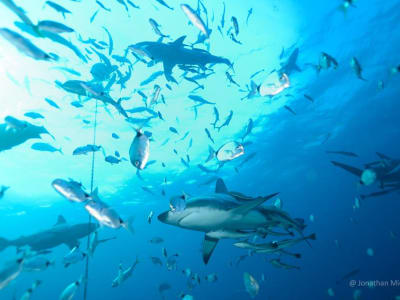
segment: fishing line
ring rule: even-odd
[[[89,235],[88,233],[87,242],[87,252],[85,268],[84,295],[84,300],[88,299],[87,298],[88,277],[89,273],[89,258],[90,238],[91,234],[90,233],[92,217],[89,213],[88,229]],[[94,118],[93,141],[93,145],[96,145],[97,122],[98,104],[98,99],[96,99],[95,111]],[[94,178],[95,156],[95,151],[92,152],[91,171],[91,176],[90,191],[91,195],[93,192],[94,182]]]

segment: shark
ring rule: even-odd
[[[50,135],[54,138],[47,130],[47,129],[41,126],[37,126],[25,121],[16,120],[24,124],[23,128],[10,128],[6,123],[0,124],[0,152],[11,149],[14,147],[24,143],[28,140],[31,139],[41,138],[41,135],[46,134]]]
[[[56,224],[49,229],[27,236],[22,236],[14,240],[8,240],[0,237],[0,252],[7,248],[13,246],[20,250],[25,247],[29,247],[30,250],[38,252],[54,248],[64,244],[68,246],[71,249],[79,245],[79,240],[89,235],[98,229],[98,225],[94,223],[86,223],[71,225],[68,224],[63,216],[59,215]]]
[[[378,152],[376,153],[380,160],[371,162],[364,165],[364,169],[359,168],[334,161],[330,161],[333,165],[343,169],[352,174],[356,176],[360,179],[360,184],[366,186],[371,185],[377,181],[383,189],[387,184],[393,184],[400,183],[400,170],[397,169],[400,165],[400,159],[395,159],[391,158],[384,154]]]
[[[279,72],[282,76],[282,74],[286,74],[289,75],[295,71],[300,72],[302,71],[298,65],[297,66],[297,61],[299,54],[300,51],[299,48],[295,48],[294,50],[289,57],[286,62],[282,63],[281,64],[281,68]]]
[[[205,234],[202,251],[203,261],[207,264],[220,239],[231,239],[248,238],[257,234],[262,229],[267,229],[273,227],[279,227],[286,230],[293,229],[301,233],[304,228],[304,224],[299,220],[293,219],[285,212],[273,206],[266,207],[261,204],[279,194],[275,193],[269,195],[255,198],[246,196],[236,192],[229,192],[223,180],[220,178],[216,181],[215,193],[207,195],[190,197],[184,210],[180,211],[172,210],[161,213],[158,217],[158,220],[163,223],[185,229],[204,232]]]
[[[146,41],[131,45],[128,48],[136,54],[150,58],[155,63],[163,62],[164,74],[167,80],[177,83],[177,82],[172,75],[173,68],[177,65],[183,65],[198,66],[204,70],[206,69],[206,65],[211,64],[224,64],[232,68],[232,63],[226,58],[213,55],[206,50],[195,48],[190,48],[183,44],[186,36],[182,36],[172,42],[168,43],[164,43],[161,41]]]

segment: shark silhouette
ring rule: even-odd
[[[203,69],[205,69],[207,64],[225,64],[230,67],[232,67],[232,63],[226,58],[212,55],[207,50],[186,47],[183,43],[186,37],[187,36],[183,36],[171,43],[163,43],[160,41],[153,42],[149,41],[142,42],[129,46],[130,50],[137,54],[148,57],[156,63],[161,62],[163,63],[165,77],[169,81],[177,82],[172,75],[172,71],[175,65],[193,65],[198,66]]]
[[[8,128],[7,124],[0,124],[0,151],[8,150],[16,146],[24,143],[30,139],[41,138],[41,134],[47,134],[52,135],[44,127],[31,124],[25,121],[26,127],[22,129],[12,129]]]
[[[20,238],[13,240],[8,240],[0,237],[0,251],[12,246],[16,247],[19,250],[24,247],[30,247],[30,250],[37,251],[41,251],[54,248],[60,245],[65,244],[71,249],[79,245],[79,239],[83,238],[92,233],[98,228],[98,225],[94,223],[85,223],[73,225],[68,225],[64,217],[60,215],[56,223],[52,228],[27,236],[21,236]]]

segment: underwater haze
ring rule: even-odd
[[[241,299],[400,299],[400,277],[399,264],[400,236],[398,212],[400,208],[400,102],[400,1],[335,0],[329,1],[305,0],[184,0],[64,0],[44,1],[0,0],[0,299],[70,299]]]

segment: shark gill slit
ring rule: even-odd
[[[89,255],[86,256],[84,283],[84,300],[88,299],[87,298],[88,279],[89,271]],[[96,145],[97,122],[98,104],[98,99],[96,99],[95,106],[94,120],[93,135],[93,145]],[[90,192],[92,195],[94,184],[94,178],[95,156],[95,151],[93,151],[92,154],[91,167],[90,188]],[[87,237],[87,253],[88,253],[90,245],[90,236],[91,238],[90,230],[92,219],[91,215],[89,213],[88,227],[88,231],[89,233]]]

